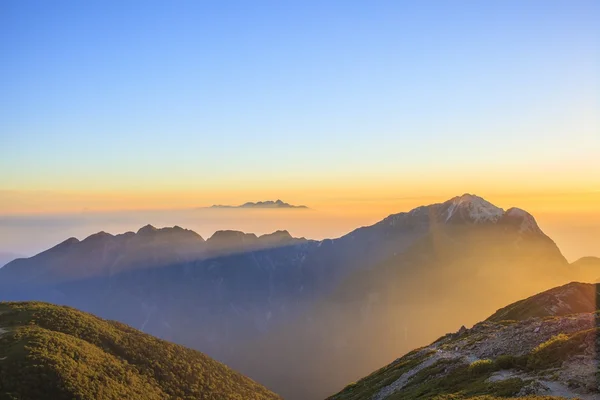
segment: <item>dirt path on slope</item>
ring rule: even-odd
[[[384,387],[373,396],[371,400],[383,400],[395,392],[404,388],[412,377],[422,370],[433,365],[438,361],[444,359],[461,359],[470,364],[471,363],[478,360],[476,356],[461,354],[463,353],[452,351],[446,351],[431,347],[430,349],[435,351],[435,353],[429,357],[420,364],[403,374],[395,381],[389,385]]]

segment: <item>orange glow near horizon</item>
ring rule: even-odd
[[[444,201],[464,193],[476,194],[502,208],[519,207],[528,211],[575,214],[585,213],[600,214],[600,190],[593,190],[585,192],[501,192],[487,189],[475,190],[452,191],[443,186],[432,186],[439,190],[411,190],[393,189],[373,184],[357,188],[314,185],[305,189],[291,189],[283,187],[276,189],[243,188],[200,191],[196,190],[132,191],[123,190],[115,191],[60,191],[0,190],[0,215],[19,215],[91,212],[156,210],[170,210],[205,207],[215,204],[239,205],[248,201],[282,200],[295,205],[305,205],[314,210],[341,213],[375,214],[379,215],[396,213],[409,210],[415,207]]]

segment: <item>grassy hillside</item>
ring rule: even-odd
[[[250,400],[277,399],[280,398],[262,386],[199,352],[155,338],[117,322],[103,320],[71,308],[36,302],[0,303],[0,399],[123,399],[229,399]]]

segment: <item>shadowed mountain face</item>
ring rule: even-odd
[[[117,322],[106,321],[74,309],[45,303],[26,302],[0,304],[0,397],[7,399],[33,400],[45,398],[58,400],[79,399],[85,400],[100,399],[154,399],[158,400],[179,398],[196,399],[235,399],[274,400],[280,398],[262,386],[199,352],[155,338]]]
[[[600,387],[598,379],[599,346],[598,325],[598,300],[600,291],[597,284],[571,283],[535,295],[500,309],[485,321],[477,323],[470,329],[463,327],[456,332],[447,334],[429,345],[417,349],[350,385],[329,400],[390,399],[481,399],[494,400],[508,397],[526,399],[575,398],[589,400],[600,398]]]
[[[474,195],[464,195],[443,203],[420,207],[409,212],[392,215],[374,225],[358,229],[338,239],[319,241],[296,240],[284,231],[261,236],[232,231],[219,231],[206,241],[194,233],[177,227],[158,230],[150,227],[122,235],[98,234],[79,242],[74,238],[34,257],[12,262],[0,271],[0,296],[6,299],[36,299],[71,305],[107,318],[116,319],[153,334],[200,350],[247,374],[290,399],[322,398],[388,361],[390,354],[400,354],[462,324],[480,320],[502,305],[570,280],[582,279],[580,269],[573,269],[528,213],[515,208],[505,211]]]

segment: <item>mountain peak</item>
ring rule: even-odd
[[[278,244],[293,241],[294,239],[290,233],[286,230],[278,230],[268,234],[261,235],[259,238],[260,241],[264,243]]]
[[[83,242],[90,243],[94,243],[103,242],[113,237],[114,236],[104,231],[100,231],[85,238]],[[79,242],[72,241],[73,245],[74,244]]]
[[[148,224],[138,230],[137,234],[140,235],[144,235],[151,234],[157,232],[158,229],[153,226],[154,225]]]
[[[59,244],[59,246],[65,246],[75,244],[80,242],[77,238],[73,237],[71,237],[67,239]]]
[[[257,238],[255,234],[251,233],[246,233],[241,231],[233,230],[219,230],[214,232],[212,236],[207,240],[210,242],[220,241],[241,240],[248,240],[248,239],[252,240]]]
[[[496,206],[484,199],[478,196],[466,193],[461,196],[455,197],[443,203],[441,218],[447,223],[468,221],[476,223],[489,222],[497,222],[504,214],[504,210]]]
[[[458,200],[462,202],[481,201],[481,200],[486,201],[486,200],[479,196],[473,194],[467,193],[462,194],[464,195],[454,197],[452,200]]]
[[[291,234],[286,230],[278,230],[271,233],[262,235],[259,237],[270,237],[268,236],[275,237],[288,238],[292,238]]]
[[[194,240],[199,240],[204,241],[204,239],[197,233],[192,230],[185,229],[181,227],[176,225],[172,227],[157,228],[150,224],[138,229],[137,236],[146,237],[155,236],[178,238],[190,238]]]

